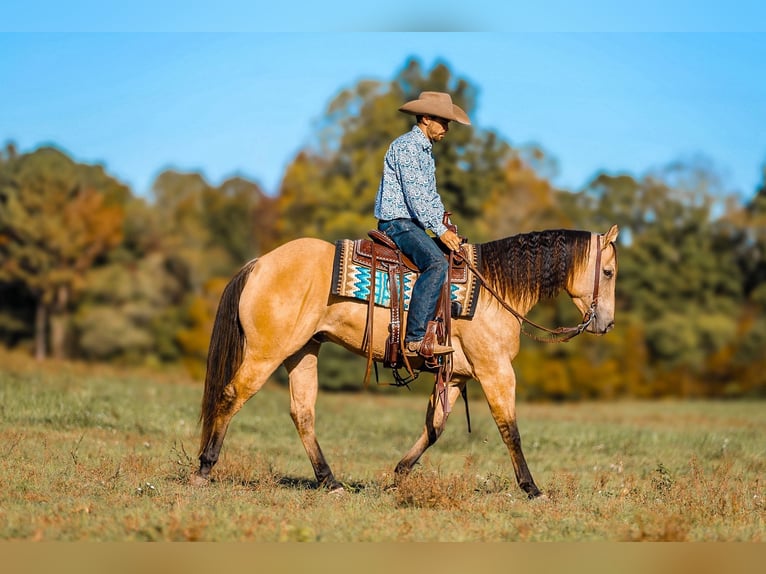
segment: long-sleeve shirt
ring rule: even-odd
[[[385,156],[382,176],[375,203],[374,214],[377,219],[382,220],[409,218],[415,220],[426,229],[431,230],[437,237],[442,235],[447,229],[443,223],[444,206],[436,187],[435,164],[432,152],[432,143],[417,125],[392,142]]]

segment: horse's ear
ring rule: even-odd
[[[604,240],[603,245],[605,247],[612,243],[616,240],[619,233],[619,229],[617,225],[612,225],[608,232],[604,236]]]

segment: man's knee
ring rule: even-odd
[[[428,265],[427,270],[431,271],[433,274],[437,275],[443,279],[441,280],[446,280],[449,267],[447,260],[443,257],[439,257],[430,259]]]

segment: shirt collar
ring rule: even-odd
[[[417,123],[410,131],[415,132],[415,136],[419,141],[422,145],[424,150],[432,150],[432,143],[429,139],[418,126]]]

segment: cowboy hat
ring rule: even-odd
[[[472,125],[469,118],[463,109],[453,103],[449,94],[441,92],[425,91],[420,93],[418,99],[406,103],[399,108],[399,111],[416,115],[432,115],[449,120],[458,122],[465,125]]]

